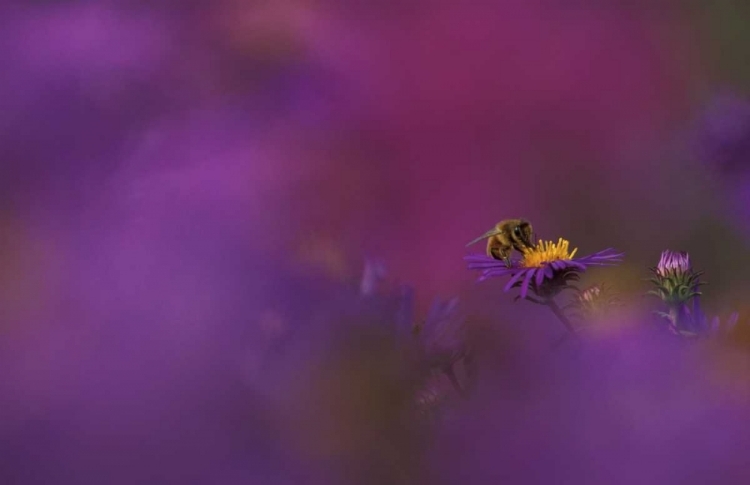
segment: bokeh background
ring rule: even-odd
[[[712,313],[747,312],[750,247],[750,7],[747,2],[509,1],[497,2],[284,0],[215,2],[69,1],[7,3],[0,11],[0,483],[399,483],[457,483],[517,483],[520,476],[538,484],[543,470],[568,470],[547,482],[652,483],[639,474],[649,469],[654,483],[687,483],[683,465],[702,455],[705,473],[726,472],[724,483],[748,477],[740,458],[732,462],[744,428],[747,364],[739,355],[720,381],[731,394],[708,401],[694,397],[716,395],[716,379],[692,380],[673,363],[705,359],[680,349],[672,360],[644,360],[664,371],[661,381],[638,388],[636,376],[655,374],[632,353],[601,350],[562,366],[547,361],[527,367],[526,348],[561,331],[533,310],[540,336],[519,335],[517,318],[524,311],[494,284],[478,287],[462,260],[466,243],[505,217],[527,217],[543,238],[567,237],[584,255],[610,246],[626,252],[626,264],[591,277],[607,280],[636,301],[662,249],[687,250],[709,283],[703,303]],[[503,355],[488,364],[495,385],[467,416],[498,424],[496,436],[475,422],[425,436],[399,426],[397,396],[408,391],[397,377],[398,358],[377,333],[348,325],[366,258],[385,260],[391,282],[415,285],[419,315],[433,297],[458,295],[482,317],[486,346]],[[616,405],[599,414],[580,396],[605,395],[609,403],[622,403],[635,393],[642,399],[626,418]],[[585,378],[599,355],[619,356],[610,381]],[[682,438],[708,435],[722,461]],[[685,443],[688,449],[673,456],[650,453]],[[548,428],[538,424],[540,416],[556,416]],[[630,466],[621,457],[640,449]]]

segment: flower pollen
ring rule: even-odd
[[[577,251],[577,247],[569,252],[569,241],[560,237],[557,243],[550,241],[539,241],[535,247],[528,249],[524,252],[524,257],[520,263],[522,267],[528,268],[537,267],[541,267],[546,264],[556,261],[565,260],[571,260]]]

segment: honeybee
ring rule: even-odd
[[[526,220],[520,218],[518,219],[509,219],[498,222],[494,228],[467,244],[467,246],[471,245],[483,239],[488,238],[486,252],[488,256],[498,260],[503,260],[509,268],[511,264],[510,255],[514,249],[523,253],[524,249],[533,247],[533,234],[532,225]]]

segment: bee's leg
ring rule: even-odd
[[[486,249],[486,255],[491,258],[496,259],[500,259],[496,253],[495,248],[488,245],[488,246]]]
[[[512,248],[505,249],[501,248],[495,248],[498,255],[494,257],[497,259],[504,261],[504,262],[507,267],[511,267],[511,260],[510,256],[512,249]]]
[[[500,253],[500,249],[495,244],[493,238],[489,238],[487,242],[486,248],[486,252],[487,256],[497,260],[502,259],[502,255],[498,253]]]

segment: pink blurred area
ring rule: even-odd
[[[648,175],[654,162],[641,156],[686,112],[694,84],[700,79],[689,27],[683,18],[646,11],[625,13],[625,8],[553,5],[542,7],[520,2],[460,6],[444,2],[411,2],[389,10],[358,4],[288,1],[267,3],[219,2],[210,8],[184,9],[182,16],[113,4],[20,8],[6,23],[16,69],[41,84],[29,100],[31,111],[45,111],[32,100],[58,85],[76,82],[75,95],[93,106],[59,123],[82,123],[90,136],[79,138],[77,145],[102,135],[112,138],[110,146],[86,155],[92,171],[98,171],[91,184],[106,182],[125,193],[128,179],[139,187],[177,187],[187,197],[202,199],[210,189],[220,191],[230,204],[248,204],[248,217],[276,220],[252,232],[253,245],[273,241],[279,252],[354,278],[364,252],[387,259],[403,280],[423,282],[426,293],[454,291],[463,274],[462,246],[502,218],[524,216],[535,222],[542,236],[575,238],[568,220],[577,218],[597,222],[591,208],[593,199],[605,197],[598,208],[637,203],[662,185],[658,176]],[[97,125],[97,116],[112,118],[110,125]],[[103,163],[113,168],[105,173],[92,167]],[[157,151],[144,157],[141,152],[156,144]],[[255,221],[237,220],[248,227]]]
[[[545,240],[566,237],[584,255],[613,245],[633,258],[614,274],[633,282],[666,245],[692,245],[721,279],[735,264],[727,253],[717,254],[699,228],[708,219],[724,225],[723,205],[739,196],[723,194],[712,170],[683,158],[682,128],[711,79],[693,12],[675,2],[638,10],[617,2],[379,2],[293,0],[220,2],[41,2],[0,6],[0,191],[0,360],[3,370],[0,428],[9,438],[3,450],[20,458],[0,471],[33,475],[38,462],[45,463],[40,482],[49,483],[69,467],[99,466],[90,483],[137,483],[141,478],[182,483],[228,483],[266,476],[244,463],[248,449],[272,455],[290,442],[326,474],[325,460],[374,430],[355,404],[339,402],[325,393],[340,380],[359,383],[372,374],[368,358],[345,354],[333,363],[356,361],[354,370],[331,370],[328,318],[338,315],[340,301],[355,297],[366,257],[385,261],[390,279],[416,285],[420,312],[435,295],[472,294],[474,276],[464,266],[465,244],[505,217],[527,217]],[[372,358],[386,367],[375,381],[390,393],[392,355]],[[129,466],[130,457],[160,472],[150,477]],[[339,424],[325,412],[338,410],[350,420]],[[486,288],[473,293],[475,300],[497,297]],[[36,461],[29,448],[56,458]],[[357,453],[369,454],[371,444],[357,442]],[[745,240],[735,236],[730,247],[745,249]]]
[[[344,253],[374,252],[391,262],[404,280],[419,281],[427,293],[454,291],[463,271],[459,256],[463,245],[504,217],[531,217],[543,235],[557,237],[556,231],[573,239],[569,220],[579,218],[595,224],[617,215],[608,205],[645,204],[662,185],[650,159],[641,157],[688,109],[694,64],[689,28],[677,17],[632,13],[613,8],[536,7],[519,2],[465,6],[439,2],[383,11],[362,5],[333,13],[322,6],[317,14],[323,29],[314,35],[310,55],[334,72],[344,87],[346,110],[334,110],[342,117],[316,131],[316,142],[324,147],[319,154],[300,144],[304,159],[317,170],[284,199],[290,230],[340,244]]]
[[[688,109],[689,92],[700,78],[690,25],[684,17],[618,7],[534,6],[525,2],[480,3],[469,7],[447,2],[409,2],[384,8],[362,3],[304,1],[262,2],[215,2],[210,7],[167,4],[157,8],[142,3],[44,3],[4,8],[2,37],[8,62],[1,96],[6,102],[1,136],[9,245],[17,249],[4,252],[8,278],[20,283],[6,286],[4,311],[9,314],[6,329],[38,325],[35,321],[53,320],[80,293],[88,295],[81,307],[84,322],[117,311],[113,301],[136,307],[157,296],[182,295],[186,313],[196,312],[201,302],[235,289],[200,280],[200,287],[190,288],[179,278],[165,280],[155,290],[132,293],[102,278],[115,280],[150,261],[148,271],[131,275],[154,283],[171,271],[162,254],[192,254],[193,248],[226,247],[223,258],[244,258],[243,251],[300,275],[322,274],[348,284],[357,284],[365,256],[386,260],[391,276],[418,285],[418,298],[429,301],[436,294],[456,293],[473,277],[465,272],[464,245],[503,217],[530,217],[541,236],[570,238],[582,253],[602,245],[637,247],[640,241],[623,242],[636,218],[624,215],[625,207],[643,210],[664,184],[651,159],[640,156]],[[648,207],[655,222],[644,222],[641,234],[655,232],[661,212],[671,212],[671,204]],[[209,250],[195,263],[210,264],[223,250]]]
[[[205,220],[225,231],[236,251],[254,251],[303,273],[321,273],[356,285],[365,256],[382,258],[399,281],[417,283],[421,300],[456,292],[470,280],[461,260],[465,244],[504,217],[529,217],[543,238],[569,237],[583,254],[607,245],[642,253],[668,229],[680,233],[703,214],[675,216],[675,205],[702,203],[672,187],[650,155],[689,109],[692,94],[704,76],[688,16],[678,8],[635,11],[626,7],[515,2],[481,3],[469,7],[447,2],[408,2],[379,7],[362,3],[295,1],[249,3],[224,1],[202,6],[170,4],[149,7],[143,3],[42,3],[4,8],[2,39],[7,62],[2,83],[2,166],[9,238],[28,238],[23,251],[52,246],[50,264],[9,250],[4,259],[21,279],[66,265],[77,266],[78,245],[116,251],[123,238],[100,236],[106,230],[136,241],[149,234],[180,246],[179,231],[201,237],[213,230]],[[35,285],[8,290],[8,299],[23,301],[38,295]],[[666,189],[672,202],[653,203]],[[651,219],[642,222],[637,214],[646,209]]]

